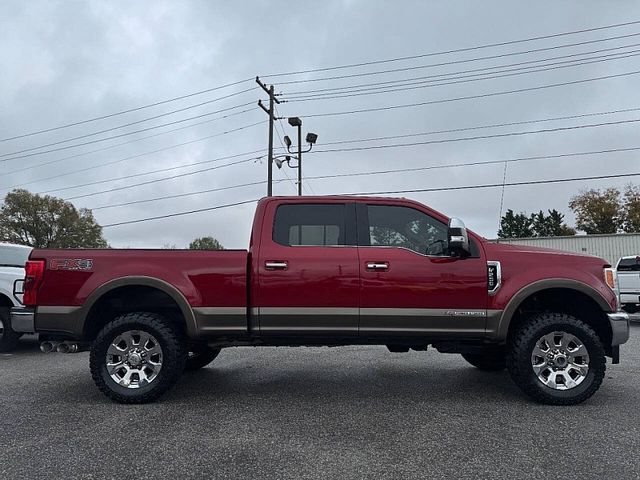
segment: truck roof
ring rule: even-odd
[[[302,196],[278,196],[264,197],[259,201],[274,200],[286,200],[309,201],[321,201],[324,199],[346,201],[377,201],[392,200],[396,201],[398,200],[414,202],[414,200],[404,197],[371,196],[349,195],[304,195]]]

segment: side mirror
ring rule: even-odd
[[[470,256],[470,250],[468,236],[464,222],[457,218],[451,218],[448,227],[448,247],[451,254],[458,256]]]

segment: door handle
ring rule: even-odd
[[[268,270],[286,270],[289,264],[285,261],[266,261],[265,264],[265,268]]]
[[[389,262],[367,262],[366,265],[367,270],[376,271],[387,271],[389,268]]]

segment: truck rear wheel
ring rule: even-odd
[[[198,348],[190,349],[186,362],[185,370],[192,371],[200,369],[208,365],[216,359],[222,349],[216,348],[200,347]]]
[[[501,350],[494,350],[482,353],[462,354],[462,357],[469,363],[479,369],[485,371],[503,371],[506,367],[505,351]]]
[[[100,390],[111,399],[121,403],[137,404],[152,402],[162,395],[178,380],[184,369],[187,356],[183,335],[179,328],[160,315],[146,312],[125,314],[110,322],[101,330],[92,346],[90,354],[90,365],[92,377]]]
[[[20,335],[12,330],[10,323],[9,313],[10,309],[6,308],[0,307],[0,352],[8,352],[13,350],[17,345]]]
[[[534,316],[520,326],[513,338],[508,354],[507,365],[514,382],[527,394],[540,403],[556,405],[572,405],[580,403],[592,396],[600,387],[605,373],[606,365],[605,353],[601,340],[590,326],[570,315],[555,313],[542,313]]]

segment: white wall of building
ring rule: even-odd
[[[608,235],[581,235],[561,237],[522,238],[508,239],[499,239],[499,243],[507,243],[549,248],[592,255],[597,256],[606,260],[612,265],[615,265],[620,257],[632,255],[640,255],[640,234],[612,234]]]

